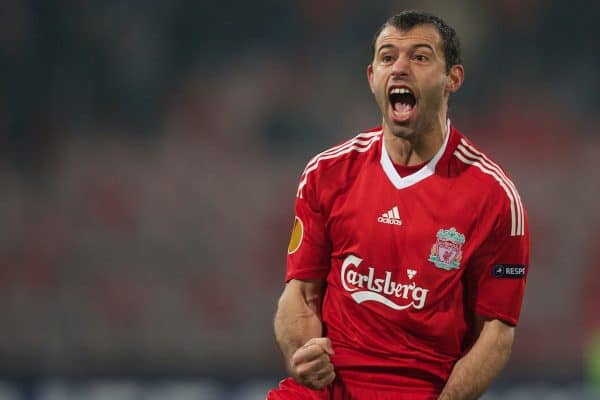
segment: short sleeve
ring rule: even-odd
[[[477,251],[469,266],[468,278],[469,296],[476,313],[485,317],[501,320],[511,325],[516,325],[519,319],[529,266],[529,232],[526,213],[524,208],[520,206],[523,228],[515,233],[513,229],[515,210],[510,208],[509,205],[504,204],[496,213],[493,231],[489,232],[481,247]]]
[[[326,223],[317,194],[314,174],[310,174],[307,180],[301,182],[295,202],[295,215],[290,242],[288,247],[286,281],[293,279],[312,279],[325,278],[329,271],[329,263],[331,248],[326,232]]]

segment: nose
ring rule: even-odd
[[[408,58],[408,57],[402,55],[402,56],[397,57],[397,58],[392,66],[392,74],[396,76],[406,76],[409,74],[410,68],[410,62]]]

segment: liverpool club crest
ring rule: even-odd
[[[431,250],[429,261],[433,262],[436,267],[447,270],[458,269],[462,256],[462,246],[465,242],[465,236],[452,227],[448,230],[440,229],[436,234],[437,239]]]

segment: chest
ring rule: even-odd
[[[351,254],[366,260],[371,264],[402,275],[420,274],[422,278],[440,279],[453,278],[461,274],[481,240],[480,223],[485,216],[481,197],[473,186],[460,180],[433,176],[413,186],[399,190],[383,180],[378,180],[365,173],[332,202],[327,228],[332,247],[332,257],[342,259]]]

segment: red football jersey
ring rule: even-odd
[[[301,177],[296,199],[294,228],[288,251],[286,280],[325,278],[327,282],[322,312],[325,335],[331,339],[335,353],[332,359],[339,381],[385,390],[405,390],[421,393],[438,393],[443,387],[455,363],[473,344],[472,322],[475,313],[515,325],[519,318],[529,259],[529,234],[526,214],[517,190],[506,173],[448,123],[443,145],[434,157],[418,171],[405,177],[399,175],[385,149],[381,128],[362,133],[351,140],[317,155],[308,163]]]

